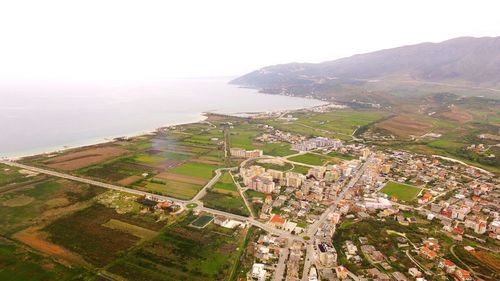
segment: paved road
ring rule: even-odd
[[[307,280],[310,267],[314,261],[314,245],[315,241],[314,237],[317,231],[326,221],[329,215],[334,212],[337,208],[338,204],[358,181],[365,172],[367,168],[373,160],[373,154],[371,154],[361,168],[357,171],[355,175],[343,189],[332,205],[321,215],[319,219],[309,226],[306,233],[311,239],[308,244],[307,247],[303,273],[302,278],[303,281]]]
[[[288,257],[289,253],[289,248],[287,247],[280,249],[280,255],[277,266],[274,273],[272,280],[275,281],[281,281],[283,280],[283,276],[285,272],[286,266],[286,261]]]
[[[206,195],[208,189],[212,187],[220,178],[222,174],[222,172],[226,171],[230,171],[236,168],[221,168],[216,170],[215,171],[215,175],[198,193],[189,201],[198,201]]]
[[[89,179],[79,177],[62,173],[49,170],[22,164],[16,162],[0,160],[0,163],[11,166],[27,170],[33,171],[39,173],[70,180],[83,183],[110,189],[142,196],[153,196],[160,199],[164,200],[168,200],[182,204],[188,203],[189,201],[179,199],[171,197],[159,195],[147,192],[137,190],[120,186],[115,185],[101,182]]]

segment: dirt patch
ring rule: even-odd
[[[109,159],[126,154],[128,151],[126,149],[114,146],[104,146],[102,147],[94,147],[78,151],[67,153],[50,159],[44,162],[47,166],[53,168],[67,171],[79,169],[85,167],[102,162]]]
[[[118,184],[126,186],[138,181],[142,179],[142,177],[141,176],[133,175],[135,176],[130,176],[123,179],[117,182]]]
[[[411,136],[419,136],[424,134],[428,132],[428,130],[432,128],[432,124],[421,120],[419,120],[415,117],[406,115],[398,115],[382,122],[376,125],[376,127],[389,131],[393,134],[399,137],[404,138],[408,138]]]
[[[164,169],[169,169],[177,166],[183,163],[184,163],[184,161],[178,160],[164,160],[166,161],[161,161],[160,163],[155,165],[155,167],[158,167]]]
[[[464,123],[469,122],[473,120],[473,116],[466,111],[460,109],[455,107],[453,107],[448,111],[446,111],[439,114],[439,116],[443,117],[444,118],[462,123]]]
[[[160,179],[170,180],[174,181],[178,181],[188,183],[199,185],[203,185],[207,183],[207,180],[202,178],[187,176],[188,175],[173,174],[165,172],[157,175],[156,177]]]
[[[18,207],[27,205],[34,201],[34,198],[32,197],[27,196],[23,195],[21,195],[10,199],[3,202],[2,205],[8,207]]]
[[[37,228],[32,227],[16,233],[13,237],[17,240],[27,245],[32,248],[41,252],[62,260],[70,262],[72,264],[78,264],[88,266],[88,263],[86,262],[79,256],[62,247],[47,241],[43,237],[43,235],[39,232]]]
[[[57,198],[54,198],[49,200],[45,202],[45,205],[49,207],[50,208],[57,208],[66,206],[70,204],[70,202],[67,198],[61,197]]]
[[[194,162],[199,163],[213,165],[222,165],[222,163],[221,162],[213,161],[202,159],[193,159],[191,160],[190,161],[190,162]]]
[[[480,261],[496,271],[496,272],[500,272],[500,259],[499,259],[492,255],[484,251],[471,251],[470,253],[476,258]]]

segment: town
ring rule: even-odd
[[[125,214],[136,208],[144,215],[151,216],[157,221],[186,221],[183,230],[201,231],[216,228],[217,232],[236,237],[245,234],[248,241],[240,246],[243,261],[234,273],[241,280],[267,281],[368,280],[455,280],[462,281],[498,279],[498,245],[500,238],[499,180],[496,175],[488,171],[441,157],[376,146],[364,142],[289,132],[262,121],[267,119],[260,115],[246,121],[218,116],[203,124],[162,128],[152,141],[157,143],[171,136],[186,136],[191,129],[206,136],[206,142],[222,153],[217,154],[228,164],[221,166],[211,158],[201,158],[187,163],[179,161],[157,162],[167,166],[170,171],[178,169],[176,173],[157,172],[151,169],[115,182],[94,172],[90,178],[67,173],[56,167],[59,155],[51,155],[42,162],[37,159],[19,162],[2,161],[3,165],[18,169],[31,177],[43,174],[112,190],[98,197],[98,203]],[[207,173],[205,181],[193,177],[192,171],[213,163],[218,164]],[[167,185],[171,182],[187,186],[176,193],[163,193],[159,187]],[[156,161],[155,155],[162,155],[156,149],[147,151],[151,156],[140,155],[137,161]],[[291,113],[273,115],[284,122],[296,119]],[[191,193],[187,193],[188,184],[204,184]],[[119,139],[128,146],[135,139]],[[52,169],[31,163],[47,163]],[[113,278],[111,273],[102,271],[101,275]],[[189,165],[190,170],[178,170],[184,165]],[[181,158],[180,149],[175,156]]]

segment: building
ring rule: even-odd
[[[230,148],[230,153],[232,157],[241,158],[255,158],[260,157],[263,155],[263,151],[261,150],[252,150],[248,151],[241,148]]]
[[[441,268],[447,273],[449,274],[453,273],[456,269],[457,268],[456,264],[455,264],[451,261],[447,259],[441,259],[438,265]]]
[[[347,268],[346,268],[343,266],[338,266],[336,269],[337,278],[342,279],[346,279],[348,276],[348,272]]]
[[[254,263],[252,267],[252,271],[251,275],[253,280],[261,281],[265,281],[267,272],[264,268],[265,265],[260,263]]]
[[[269,194],[273,192],[275,187],[275,183],[271,180],[268,178],[261,176],[256,176],[251,179],[251,180],[247,186],[251,189],[255,190],[256,191],[264,193]]]
[[[269,223],[273,225],[278,228],[282,228],[285,225],[286,221],[284,218],[279,215],[274,215],[271,219]]]
[[[458,268],[454,271],[453,276],[454,276],[456,280],[461,281],[472,281],[475,279],[469,274],[471,273],[461,268]]]
[[[296,188],[300,187],[302,183],[305,179],[305,176],[301,174],[293,172],[288,172],[285,174],[286,184],[287,186]]]

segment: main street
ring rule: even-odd
[[[347,185],[343,189],[334,202],[320,217],[320,218],[308,227],[307,235],[311,238],[306,247],[306,254],[302,279],[304,281],[308,280],[308,274],[311,266],[315,259],[313,256],[315,251],[314,246],[315,241],[314,237],[319,228],[325,223],[331,213],[332,214],[337,208],[338,204],[358,181],[364,173],[373,160],[373,154],[371,154],[366,161],[351,179]]]
[[[293,240],[302,240],[302,238],[296,235],[294,235],[286,231],[278,229],[272,226],[258,221],[252,218],[242,216],[222,211],[204,207],[202,202],[198,200],[204,196],[199,194],[205,194],[206,190],[207,189],[217,182],[223,170],[230,170],[235,168],[225,168],[217,170],[213,179],[196,195],[190,200],[183,200],[171,197],[151,193],[97,181],[85,178],[75,176],[63,173],[23,164],[17,162],[0,160],[0,163],[10,166],[19,168],[56,177],[83,183],[101,187],[108,189],[124,192],[141,196],[150,196],[162,200],[175,202],[183,207],[190,203],[195,203],[199,205],[196,209],[210,214],[224,216],[233,219],[249,223],[249,224],[264,230],[275,235]]]

